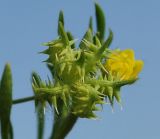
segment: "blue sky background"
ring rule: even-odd
[[[107,105],[104,107],[103,112],[98,113],[101,118],[100,120],[79,119],[76,125],[66,139],[160,139],[160,108],[159,110],[160,102],[159,81],[160,77],[159,73],[160,69],[159,59],[160,59],[160,0],[115,0],[97,0],[104,10],[106,15],[106,22],[108,27],[112,28],[114,35],[114,40],[111,48],[119,48],[123,49],[130,48],[134,48],[137,59],[143,59],[145,63],[144,69],[140,75],[140,80],[132,86],[127,86],[122,89],[123,110],[121,111],[119,106],[115,104],[114,113],[111,112],[111,107]],[[44,63],[40,62],[46,58],[46,56],[37,54],[45,48],[41,46],[41,43],[49,41],[57,37],[57,20],[59,11],[62,9],[65,14],[66,29],[71,31],[76,38],[81,39],[87,28],[90,15],[94,15],[94,0],[11,0],[0,0],[0,72],[1,74],[6,62],[10,63],[12,67],[13,78],[14,82],[13,93],[13,98],[19,98],[33,95],[30,80],[30,75],[33,70],[38,72],[44,80],[50,74]],[[12,119],[14,127],[15,139],[36,139],[36,115],[33,101],[22,104],[13,106],[12,113]],[[45,139],[49,137],[51,129],[52,117],[52,110],[48,107],[46,114],[46,130]]]

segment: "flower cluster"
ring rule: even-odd
[[[47,64],[53,76],[53,80],[48,80],[48,82],[43,82],[40,78],[35,72],[33,75],[33,81],[32,85],[36,98],[36,104],[41,103],[45,106],[46,102],[55,107],[56,112],[60,115],[63,113],[70,112],[79,117],[90,118],[97,118],[94,112],[100,110],[102,105],[109,101],[113,107],[114,101],[114,97],[118,103],[121,103],[120,88],[125,85],[134,83],[137,80],[139,72],[142,70],[143,65],[143,61],[139,60],[135,60],[133,50],[110,50],[109,47],[111,43],[113,38],[113,34],[110,29],[108,38],[104,41],[104,34],[101,34],[100,29],[94,34],[91,23],[78,48],[75,47],[75,41],[72,36],[70,32],[66,32],[64,28],[64,21],[62,11],[59,18],[58,31],[59,36],[57,39],[44,44],[44,45],[48,47],[43,53],[48,55],[48,59],[45,61]]]

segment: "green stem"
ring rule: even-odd
[[[70,113],[63,119],[59,118],[57,119],[59,120],[55,121],[52,134],[50,138],[51,139],[64,139],[68,134],[71,130],[75,124],[78,118],[78,117],[74,115],[71,113]]]
[[[44,108],[43,105],[42,106],[41,104],[37,106],[37,125],[38,129],[37,131],[38,135],[37,133],[37,139],[43,139],[44,134],[45,120]]]
[[[14,137],[13,133],[13,129],[11,121],[10,121],[9,125],[10,123],[10,129],[9,133],[10,139],[13,139]]]
[[[1,123],[0,127],[1,125],[1,133],[0,131],[1,135],[1,138],[4,139],[9,139],[10,123],[10,121],[8,117],[5,119],[4,118],[4,117],[0,119]],[[1,117],[3,116],[5,115],[1,115]]]
[[[78,117],[69,112],[70,113],[66,113],[68,114],[64,116],[65,115],[60,115],[62,116],[55,114],[55,118],[52,132],[50,139],[64,139],[68,134],[71,130],[75,124],[78,118]],[[26,102],[32,101],[39,97],[40,96],[29,96],[31,97],[27,97],[13,100],[12,103],[13,104],[25,103]]]
[[[34,96],[29,96],[31,97],[27,97],[13,100],[12,103],[13,104],[25,103],[26,102],[35,100],[36,97]]]

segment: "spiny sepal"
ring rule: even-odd
[[[78,84],[74,86],[74,90],[76,90],[71,93],[73,94],[72,101],[72,113],[80,117],[85,118],[83,117],[88,118],[96,118],[96,114],[95,116],[94,111],[97,111],[102,110],[96,106],[98,105],[96,104],[105,104],[104,99],[104,95],[97,91],[92,86],[85,84]]]
[[[58,110],[57,101],[59,98],[62,99],[62,100],[66,105],[70,103],[68,102],[70,97],[68,91],[69,93],[69,88],[66,86],[61,86],[61,85],[57,83],[58,84],[53,84],[53,82],[52,82],[48,79],[49,80],[45,82],[44,83],[41,79],[38,74],[34,73],[32,75],[32,87],[35,94],[36,99],[35,100],[35,104],[36,106],[40,104],[39,103],[45,107],[46,106],[46,102],[48,102],[48,103],[51,107],[53,106],[58,114]]]

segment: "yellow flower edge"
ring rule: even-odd
[[[105,63],[104,66],[108,72],[112,75],[113,79],[120,80],[125,80],[136,79],[138,76],[143,67],[144,63],[142,60],[135,60],[134,55],[134,51],[131,49],[127,49],[125,50],[116,50],[111,53]]]

